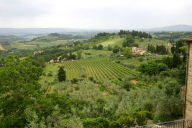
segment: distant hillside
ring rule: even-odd
[[[192,32],[155,32],[154,34],[153,32],[153,37],[154,37],[161,40],[171,40],[169,39],[174,40],[179,40],[185,38],[192,37]]]
[[[192,32],[192,26],[188,25],[175,25],[173,26],[160,27],[158,28],[146,29],[145,31],[160,32]]]
[[[19,36],[11,35],[0,35],[0,43],[12,42],[25,40],[25,38]]]
[[[80,35],[84,36],[91,37],[100,32],[116,32],[119,30],[107,29],[83,29],[67,28],[0,28],[0,35],[17,35],[21,36],[26,35],[46,35],[50,33],[53,33],[68,34]]]
[[[81,36],[79,35],[65,34],[52,33],[41,37],[34,38],[32,41],[48,42],[59,40],[63,40],[78,39],[87,39],[87,37]]]

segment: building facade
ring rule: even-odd
[[[188,58],[187,73],[187,82],[186,91],[185,104],[186,102],[185,106],[186,104],[185,113],[185,119],[192,119],[192,38],[186,38],[188,39],[184,39],[188,42],[188,55],[189,53]]]

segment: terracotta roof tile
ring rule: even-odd
[[[192,41],[192,37],[190,38],[185,38],[182,40],[189,41],[191,42]]]

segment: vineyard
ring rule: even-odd
[[[116,63],[112,61],[108,58],[102,57],[104,58],[93,58],[85,59],[70,61],[66,61],[62,63],[58,64],[48,64],[47,67],[47,72],[50,72],[51,69],[54,74],[55,77],[56,75],[58,67],[59,66],[64,66],[67,76],[67,80],[71,80],[74,78],[82,78],[89,79],[87,78],[92,77],[96,80],[114,80],[120,78],[122,78],[127,75],[135,75],[138,73],[122,65]]]
[[[83,77],[87,78],[92,77],[97,80],[104,80],[109,79],[107,80],[112,80],[116,79],[121,78],[126,75],[131,74],[135,75],[135,72],[134,72],[129,69],[128,68],[116,63],[111,61],[107,58],[90,58],[92,59],[81,60],[71,61],[67,61],[63,63],[64,68],[66,69],[67,75],[67,79],[70,80],[74,78],[78,78]]]

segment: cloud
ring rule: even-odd
[[[26,18],[38,16],[42,16],[42,15],[50,13],[50,10],[49,12],[48,7],[45,3],[42,5],[40,4],[43,4],[34,0],[34,2],[29,2],[29,0],[1,0],[0,3],[0,17],[7,18],[7,17],[12,18]]]
[[[191,10],[192,6],[192,0],[129,0],[32,0],[0,0],[0,27],[57,27],[80,28],[138,28],[142,27],[144,28],[149,27],[157,27],[176,24],[192,24]]]

